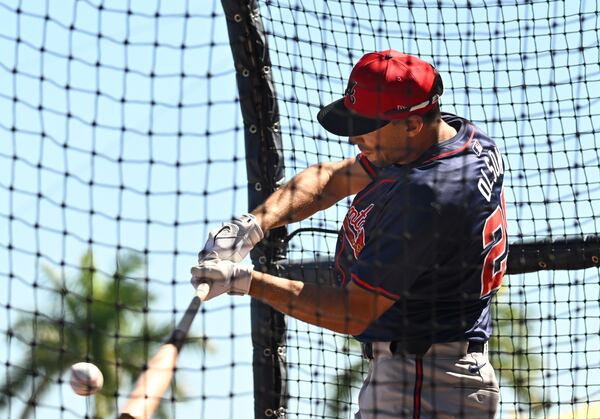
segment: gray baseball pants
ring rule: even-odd
[[[482,352],[467,353],[467,342],[434,343],[424,355],[392,354],[389,342],[375,342],[373,346],[373,358],[370,362],[369,371],[359,394],[359,410],[354,419],[387,419],[406,418],[417,419],[434,418],[438,419],[453,418],[495,418],[499,403],[499,388],[493,368],[489,362],[486,343]]]

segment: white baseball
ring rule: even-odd
[[[75,393],[82,396],[92,395],[101,389],[103,385],[103,375],[95,364],[83,362],[79,362],[71,366],[70,384]]]

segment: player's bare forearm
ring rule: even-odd
[[[357,288],[337,288],[281,278],[260,272],[253,271],[249,295],[266,303],[281,312],[308,323],[340,333],[355,335],[362,333],[366,327],[392,305],[393,301]]]
[[[349,304],[346,290],[304,283],[300,281],[289,280],[254,271],[249,294],[254,298],[261,300],[281,312],[311,324],[329,329],[340,333],[351,334],[360,333],[367,325],[362,323],[356,326],[356,319],[352,320],[347,309]]]
[[[305,169],[274,193],[261,205],[252,212],[264,232],[273,228],[302,220],[307,218],[319,211],[328,208],[341,199],[358,192],[369,183],[370,179],[356,160],[352,158],[343,161],[317,164]]]

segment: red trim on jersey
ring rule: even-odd
[[[429,159],[422,163],[422,164],[426,164],[438,159],[454,154],[458,153],[469,147],[473,138],[475,133],[475,129],[474,126],[471,126],[471,133],[467,142],[461,147],[457,149],[449,151],[433,157]]]
[[[397,300],[401,297],[400,296],[387,291],[384,289],[379,287],[375,287],[360,279],[356,274],[352,273],[351,276],[352,280],[360,286],[366,289],[371,291],[375,291],[377,293],[382,294],[387,297],[391,299]]]
[[[340,274],[341,280],[341,285],[343,288],[346,284],[346,276],[344,271],[340,264],[340,263],[339,259],[345,247],[345,237],[341,237],[341,244],[340,249],[336,255],[335,260],[335,265]],[[345,232],[341,233],[345,236]]]
[[[365,192],[359,199],[354,202],[353,203],[353,207],[354,206],[358,204],[370,193],[375,189],[381,185],[385,183],[393,183],[397,181],[394,179],[382,179],[374,185]]]
[[[415,359],[415,382],[413,404],[413,419],[420,419],[421,401],[421,397],[423,377],[423,364],[422,355],[417,355]]]
[[[374,179],[377,177],[377,173],[373,167],[372,163],[361,153],[356,157],[361,165],[365,170],[370,177]]]

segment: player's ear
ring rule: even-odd
[[[406,132],[410,138],[418,135],[421,131],[424,125],[424,122],[422,117],[418,115],[412,115],[405,119],[406,127]]]

